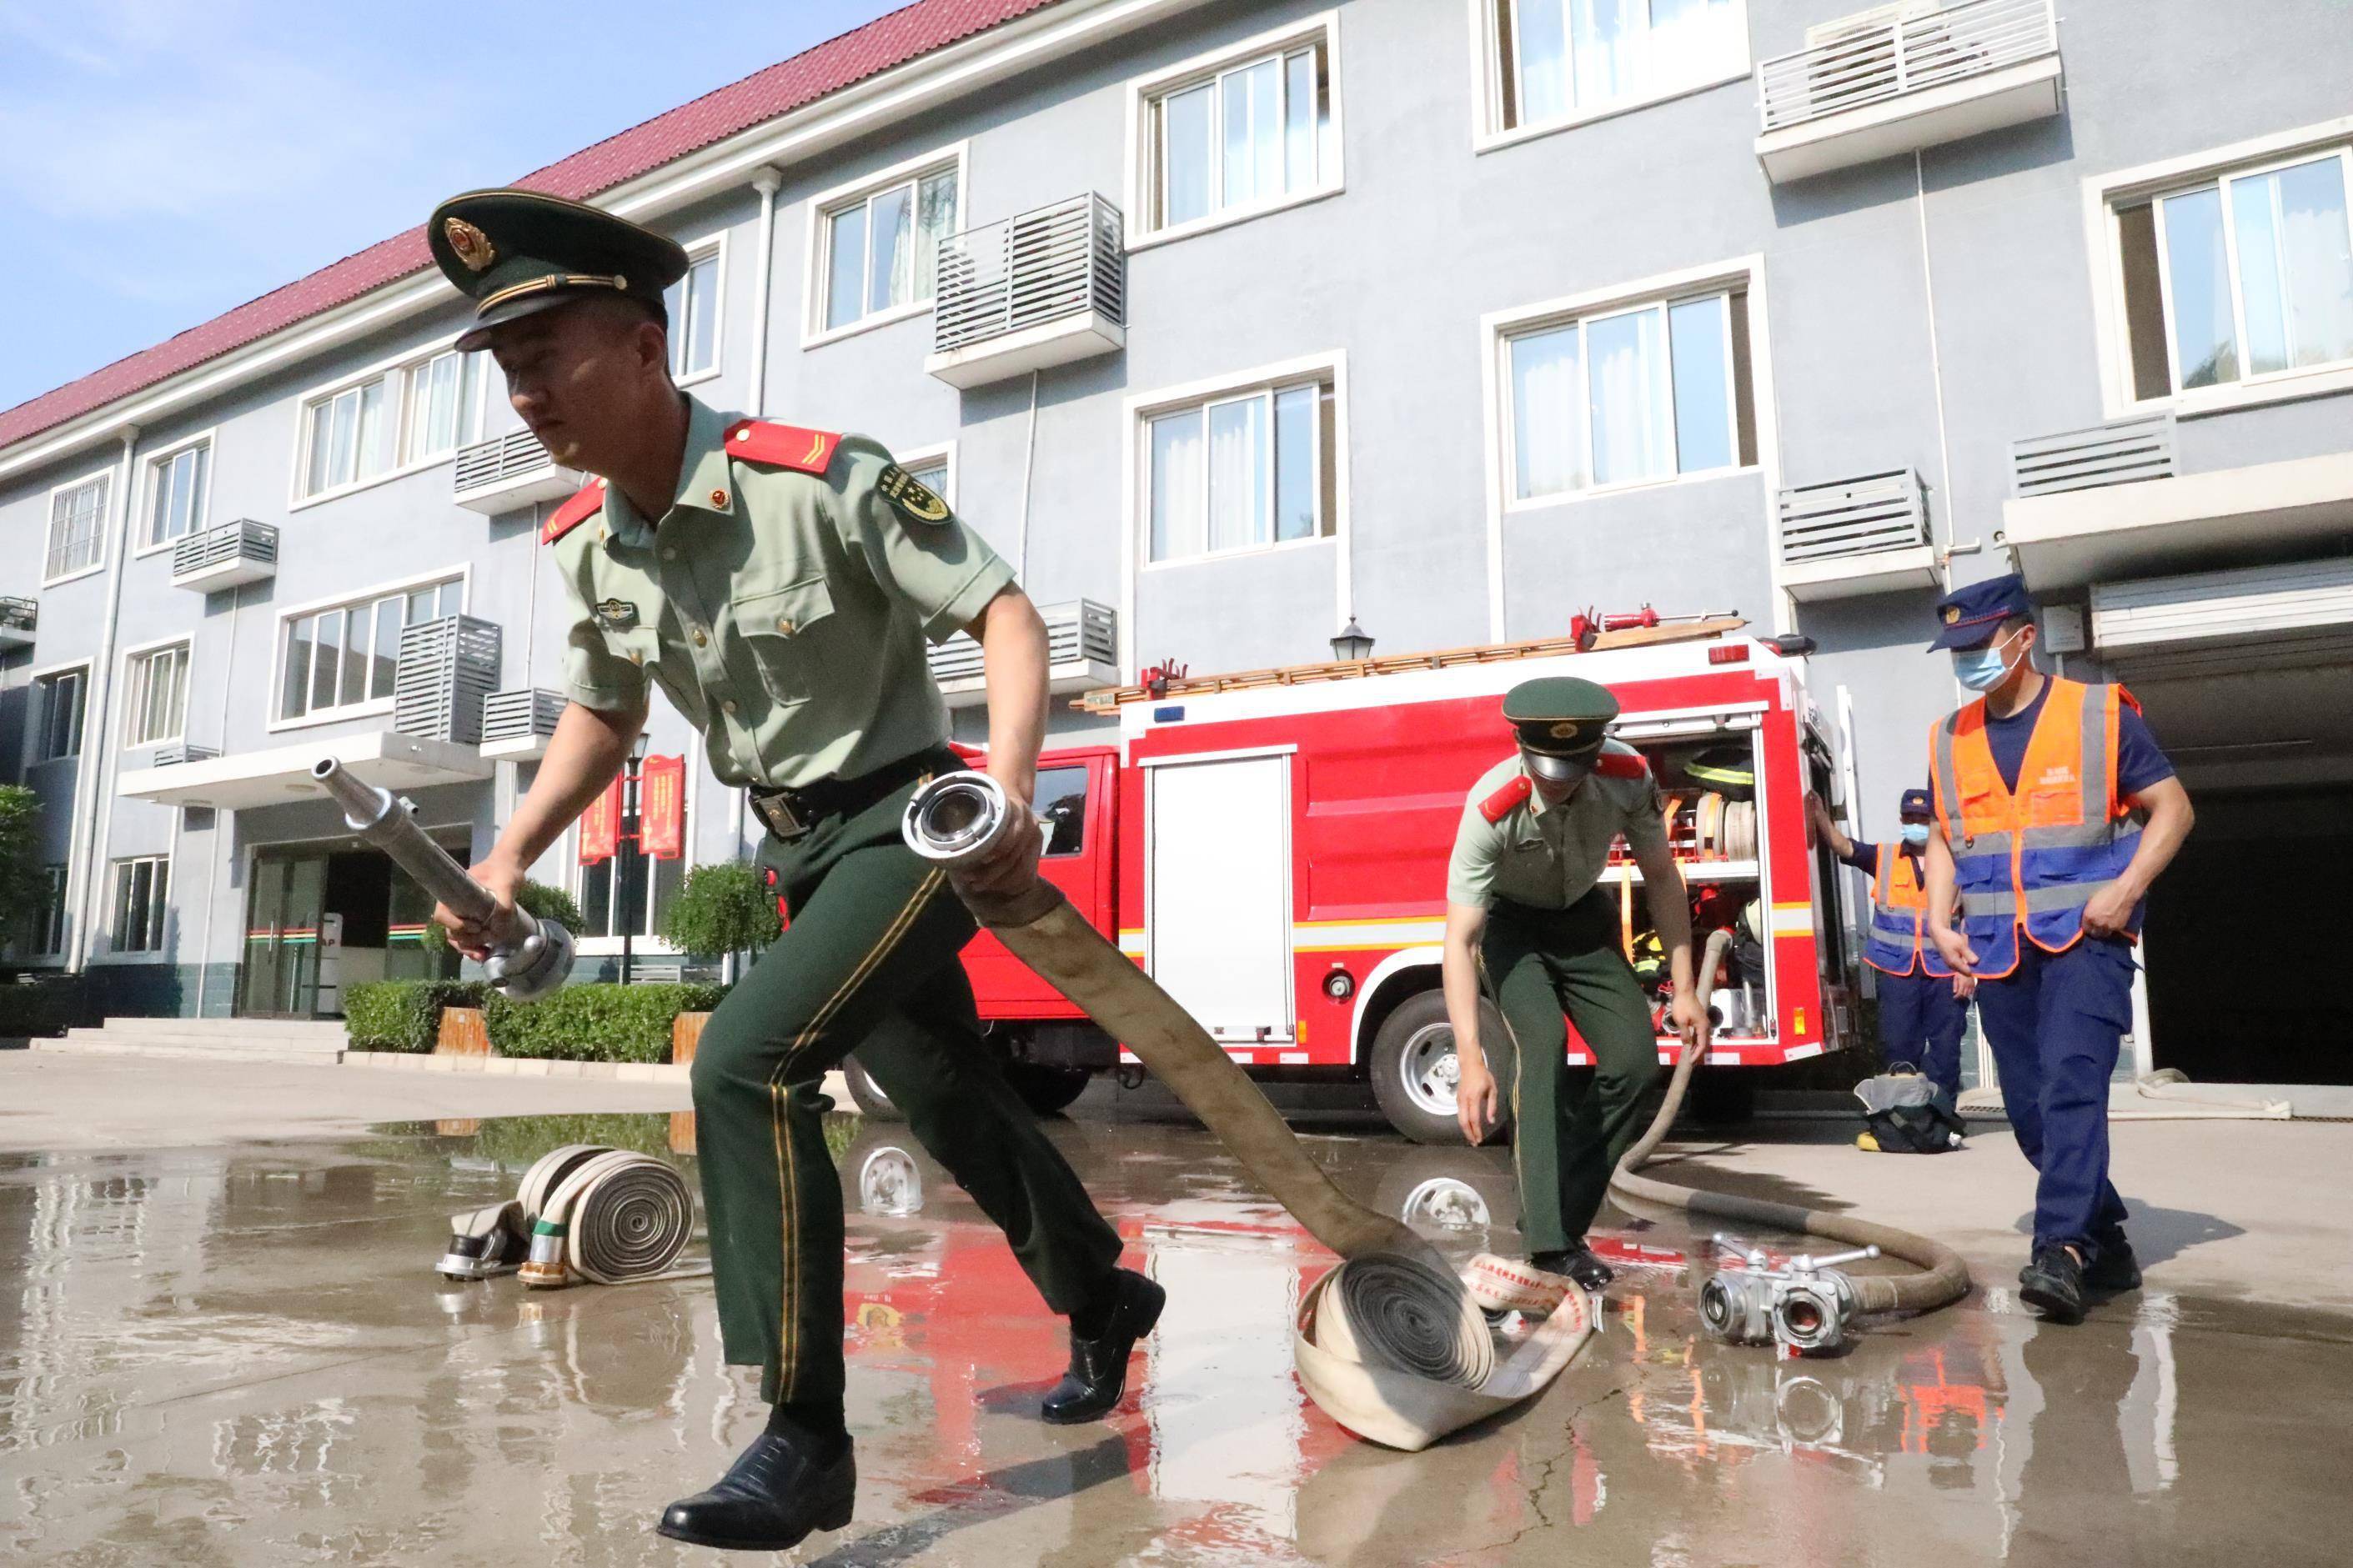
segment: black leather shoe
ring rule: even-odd
[[[1581,1240],[1567,1249],[1533,1254],[1530,1260],[1534,1267],[1544,1272],[1567,1278],[1588,1290],[1600,1290],[1614,1279],[1614,1271]]]
[[[1123,1395],[1128,1361],[1134,1345],[1153,1330],[1165,1304],[1166,1292],[1159,1285],[1134,1271],[1123,1269],[1116,1274],[1116,1300],[1107,1329],[1096,1338],[1082,1338],[1073,1331],[1069,1370],[1042,1403],[1041,1417],[1054,1424],[1073,1424],[1098,1418],[1113,1409]]]
[[[847,1441],[829,1463],[814,1460],[810,1442],[765,1431],[710,1489],[670,1505],[658,1526],[659,1535],[694,1544],[729,1550],[776,1552],[792,1549],[814,1530],[841,1530],[851,1521],[857,1484],[853,1445]]]
[[[2031,1264],[2020,1273],[2021,1299],[2051,1321],[2064,1324],[2081,1323],[2084,1315],[2083,1268],[2071,1252],[2060,1245],[2038,1248]]]
[[[2140,1289],[2143,1279],[2137,1258],[2127,1241],[2119,1237],[2111,1241],[2095,1244],[2093,1259],[2082,1271],[2082,1283],[2086,1289],[2107,1294],[2126,1292]]]

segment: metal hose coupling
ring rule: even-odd
[[[981,894],[959,873],[987,854],[1006,837],[1020,831],[1044,833],[1044,826],[1027,807],[1018,806],[996,778],[977,771],[961,771],[940,775],[918,789],[902,816],[902,838],[918,856],[944,867],[959,896],[982,923],[993,929],[1028,924],[1044,916],[1063,901],[1062,892],[1040,878],[1024,891],[1010,896]]]
[[[1712,1338],[1733,1344],[1775,1344],[1786,1356],[1832,1352],[1844,1342],[1850,1324],[1863,1310],[1854,1279],[1836,1266],[1880,1257],[1875,1245],[1822,1257],[1797,1256],[1780,1268],[1771,1268],[1763,1250],[1743,1248],[1720,1233],[1713,1237],[1715,1245],[1744,1261],[1744,1271],[1717,1270],[1700,1289],[1702,1329]]]

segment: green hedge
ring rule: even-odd
[[[578,1060],[653,1063],[670,1060],[672,1022],[681,1012],[712,1010],[725,993],[723,986],[705,984],[588,984],[567,986],[542,1002],[516,1005],[492,991],[484,1003],[487,1027],[493,1050],[501,1056]]]
[[[480,1006],[489,987],[482,982],[422,980],[363,983],[347,988],[343,996],[347,1031],[353,1048],[419,1054],[430,1053],[437,1044],[440,1013],[445,1006]]]

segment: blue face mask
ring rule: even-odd
[[[1925,847],[1929,838],[1930,825],[1926,823],[1907,823],[1901,824],[1902,840],[1907,845],[1916,847]]]
[[[1956,650],[1952,656],[1956,679],[1967,689],[1981,692],[1990,691],[2001,685],[2012,668],[2002,654],[2003,638],[1980,649]]]

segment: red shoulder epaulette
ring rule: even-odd
[[[1595,770],[1600,776],[1624,780],[1641,779],[1648,775],[1647,761],[1638,752],[1622,752],[1605,750],[1598,760]]]
[[[574,527],[601,509],[605,492],[603,480],[592,480],[562,504],[543,523],[540,538],[542,544],[552,544]]]
[[[1513,778],[1481,803],[1480,811],[1484,819],[1491,824],[1498,823],[1514,810],[1526,803],[1533,793],[1533,784],[1526,775],[1522,774]]]
[[[842,437],[836,433],[747,419],[729,426],[725,433],[726,448],[731,457],[818,475],[825,473]]]

